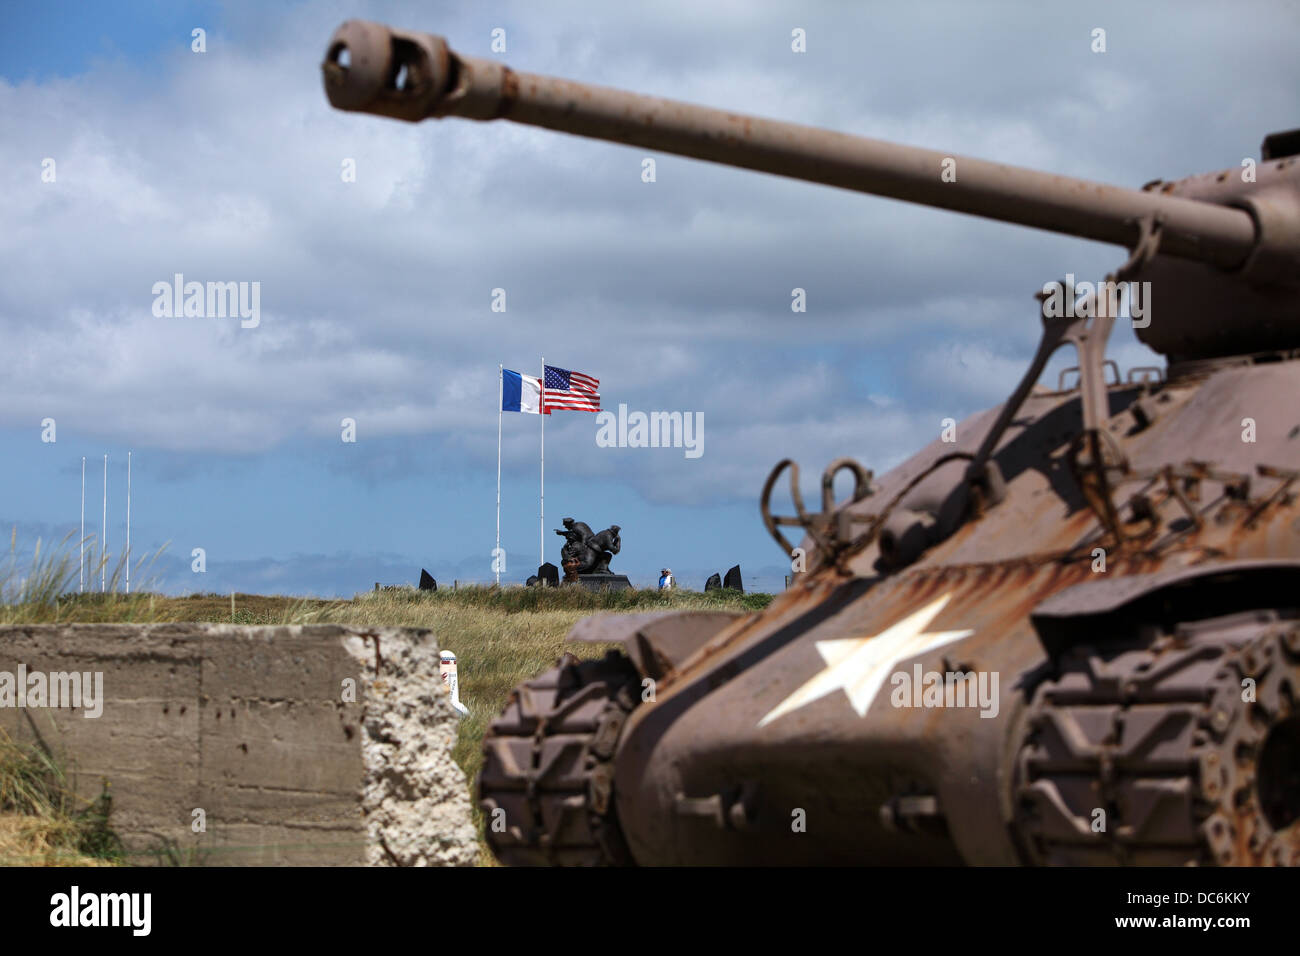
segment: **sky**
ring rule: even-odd
[[[621,527],[623,547],[612,568],[647,586],[667,564],[689,588],[739,563],[748,588],[780,589],[789,564],[761,526],[758,499],[765,476],[782,457],[799,461],[811,502],[824,464],[847,454],[881,475],[932,440],[946,417],[960,420],[1007,397],[1034,351],[1039,324],[1034,292],[1068,272],[1098,279],[1125,258],[1120,248],[507,123],[447,120],[414,125],[330,109],[318,68],[333,29],[354,16],[445,36],[454,50],[550,74],[1126,186],[1241,165],[1268,132],[1300,126],[1298,3],[718,2],[603,3],[107,2],[44,0],[0,5],[0,523],[22,559],[37,543],[76,548],[85,457],[87,530],[116,556],[125,544],[126,456],[132,452],[131,555],[152,560],[133,583],[169,593],[244,592],[346,596],[382,584],[415,583],[423,566],[441,582],[490,580],[496,523],[498,365],[536,375],[545,362],[599,377],[605,408],[703,413],[703,455],[676,448],[600,448],[593,414],[558,412],[546,423],[545,529],[539,526],[539,418],[507,412],[502,422],[501,537],[508,582],[534,574],[541,549],[558,564],[560,518]],[[260,319],[156,316],[154,284],[184,280],[260,283]],[[1121,322],[1110,347],[1121,368],[1160,363]],[[104,454],[108,456],[108,525],[101,530]],[[791,312],[793,289],[805,289],[807,312]],[[494,28],[505,30],[506,53],[490,50]],[[656,159],[655,182],[641,180],[645,157]],[[506,311],[492,311],[493,289],[505,289]],[[806,52],[792,50],[792,30],[805,31]],[[1105,29],[1106,52],[1093,52],[1095,28]]]

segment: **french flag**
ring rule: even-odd
[[[502,411],[510,411],[537,414],[541,413],[541,386],[539,378],[521,374],[514,370],[502,369]]]

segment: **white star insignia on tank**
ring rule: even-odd
[[[913,658],[974,633],[971,629],[931,632],[925,630],[952,597],[948,593],[875,635],[815,642],[817,650],[827,665],[760,720],[759,728],[837,689],[843,689],[858,716],[864,716],[892,668],[901,661]]]

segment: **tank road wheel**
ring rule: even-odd
[[[629,659],[618,651],[610,651],[602,661],[581,661],[567,653],[554,668],[516,687],[501,717],[493,722],[484,740],[485,759],[478,782],[480,808],[484,811],[487,840],[498,860],[507,865],[625,865],[633,863],[618,826],[613,796],[612,758],[624,721],[640,699],[641,677]]]
[[[1016,767],[1014,829],[1028,863],[1069,865],[1130,864],[1300,865],[1300,623],[1271,611],[1246,613],[1180,626],[1141,647],[1102,651],[1096,647],[1072,649],[1059,660],[1058,677],[1038,685],[1028,709]]]

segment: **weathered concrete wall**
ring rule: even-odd
[[[451,758],[458,723],[439,678],[438,645],[428,631],[398,628],[362,630],[330,625],[259,627],[205,624],[107,625],[83,624],[0,628],[0,727],[17,741],[42,744],[62,760],[82,797],[94,798],[107,780],[113,797],[112,825],[141,863],[166,846],[195,862],[223,865],[473,864],[477,851],[466,780]],[[103,673],[102,715],[88,719],[85,709],[21,706],[4,697],[6,672],[11,692],[22,666],[27,674],[61,672]],[[196,809],[202,811],[205,831],[195,833]]]

